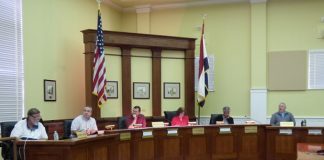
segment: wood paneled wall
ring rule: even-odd
[[[131,48],[139,48],[150,49],[152,53],[152,116],[161,116],[161,58],[162,50],[172,50],[183,51],[185,55],[185,71],[184,75],[185,79],[185,109],[188,115],[192,118],[195,114],[194,79],[194,62],[195,38],[187,38],[167,36],[144,34],[120,32],[108,31],[104,31],[104,46],[111,46],[121,48],[122,64],[122,115],[129,115],[131,112],[132,103],[131,90],[131,55]],[[96,118],[101,118],[100,109],[97,105],[97,97],[92,95],[92,85],[93,63],[94,51],[96,43],[96,30],[83,30],[83,41],[85,45],[85,71],[86,105],[93,106],[93,116]]]

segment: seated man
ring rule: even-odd
[[[27,118],[18,122],[17,122],[12,131],[10,137],[16,137],[26,139],[48,139],[48,137],[45,128],[42,123],[39,122],[41,118],[40,112],[39,110],[35,108],[32,108],[28,110],[27,114]]]
[[[146,126],[146,120],[143,114],[141,114],[141,108],[138,106],[136,106],[133,108],[132,115],[130,115],[127,119],[127,124],[128,128],[145,128]]]
[[[222,115],[218,115],[216,118],[216,124],[218,120],[219,121],[223,121],[225,125],[226,124],[234,124],[234,122],[233,118],[229,116],[230,112],[230,107],[226,106],[224,107],[223,108],[223,113]]]
[[[278,107],[278,109],[279,111],[273,114],[272,115],[270,122],[271,125],[275,126],[279,126],[280,124],[280,122],[293,122],[295,126],[296,123],[293,115],[293,114],[289,113],[291,112],[286,112],[286,104],[284,103],[280,103]]]
[[[177,112],[177,116],[176,116],[172,118],[172,123],[171,121],[172,126],[188,126],[189,122],[189,117],[185,115],[185,113],[183,109],[184,108],[179,107],[181,108],[178,108]]]
[[[71,132],[74,133],[78,131],[79,132],[84,132],[88,135],[95,134],[98,130],[95,119],[91,117],[92,113],[92,108],[88,106],[84,107],[83,113],[84,114],[80,115],[73,120],[71,126]]]

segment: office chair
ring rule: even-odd
[[[63,131],[64,131],[63,135],[63,139],[69,139],[71,135],[71,128],[72,120],[64,120],[63,125]]]
[[[220,115],[222,114],[211,114],[210,121],[209,125],[210,124],[216,124],[216,118]]]
[[[177,116],[177,111],[164,111],[165,120],[168,122],[169,122],[169,126],[171,126],[172,118],[176,116]]]
[[[0,142],[0,146],[2,149],[2,156],[4,160],[12,160],[13,158],[13,148],[12,150],[13,145],[11,141],[6,141],[4,142]],[[1,137],[10,137],[11,131],[12,131],[14,127],[17,122],[18,121],[10,121],[8,122],[4,122],[0,123],[1,127]]]
[[[127,129],[128,128],[126,123],[127,119],[127,116],[121,116],[123,117],[118,117],[117,120],[119,130],[120,129]]]

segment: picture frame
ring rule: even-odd
[[[118,81],[106,81],[106,88],[107,98],[110,99],[117,99],[118,97]]]
[[[54,80],[50,80],[44,79],[44,101],[56,101],[57,98],[56,93],[56,81]]]
[[[164,89],[164,99],[180,99],[180,83],[176,82],[165,82],[163,83]]]
[[[150,99],[150,83],[146,82],[133,82],[133,99]]]

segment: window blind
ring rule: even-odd
[[[0,0],[0,122],[9,121],[16,121],[21,119],[24,113],[24,65],[23,67],[24,59],[23,54],[22,31],[22,0]]]
[[[324,50],[310,50],[309,53],[309,66],[308,84],[308,89],[324,89]]]

